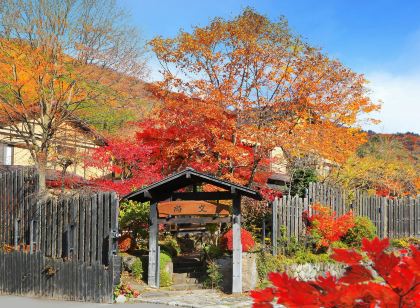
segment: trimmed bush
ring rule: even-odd
[[[160,255],[160,286],[163,287],[168,287],[172,285],[172,278],[170,274],[166,270],[166,265],[171,262],[172,262],[170,255],[161,252]]]
[[[342,238],[342,242],[346,244],[351,247],[360,247],[363,238],[372,239],[376,236],[376,227],[371,220],[367,217],[361,216],[357,216],[354,220],[354,226],[348,230]]]
[[[166,236],[164,240],[163,240],[159,243],[161,247],[161,251],[166,253],[172,257],[172,258],[177,256],[179,255],[181,251],[180,246],[175,238],[171,236]]]
[[[132,266],[132,273],[133,277],[134,277],[139,280],[142,279],[143,270],[143,266],[142,262],[140,258],[136,258]]]
[[[251,249],[255,247],[255,242],[253,238],[251,233],[246,230],[242,228],[241,229],[241,236],[242,250],[243,252],[247,252],[251,250]],[[231,229],[225,233],[222,237],[221,242],[221,246],[224,250],[233,251],[233,230]]]

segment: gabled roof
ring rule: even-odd
[[[199,172],[191,168],[187,168],[184,170],[174,174],[160,181],[126,195],[121,199],[127,200],[131,200],[143,202],[151,200],[153,198],[159,199],[169,195],[173,192],[193,184],[205,183],[210,184],[228,191],[233,191],[238,194],[252,198],[260,201],[262,198],[259,192],[247,187],[229,182],[218,178],[211,175]]]

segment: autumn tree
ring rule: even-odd
[[[214,110],[222,109],[231,116],[231,130],[226,138],[234,144],[243,143],[252,147],[253,154],[249,166],[250,171],[246,185],[252,185],[261,162],[268,157],[274,147],[281,146],[291,155],[302,155],[306,153],[314,153],[343,163],[363,140],[364,136],[360,131],[358,125],[358,115],[378,109],[377,105],[371,102],[367,96],[366,81],[364,77],[343,66],[339,61],[330,59],[319,50],[311,46],[290,31],[284,18],[274,22],[250,9],[246,9],[241,15],[231,20],[216,18],[207,26],[194,28],[190,33],[182,31],[174,38],[155,37],[150,43],[162,66],[163,82],[159,84],[162,89],[182,93],[204,106],[199,109]],[[228,171],[233,174],[238,166],[232,160]]]
[[[386,136],[372,136],[368,142],[360,147],[356,153],[349,158],[347,162],[340,167],[335,174],[329,181],[338,183],[349,189],[358,189],[369,190],[384,196],[401,196],[409,194],[416,195],[420,189],[419,184],[419,168],[416,160],[399,141]]]
[[[191,99],[184,95],[173,93],[160,93],[158,88],[150,86],[148,90],[152,92],[157,91],[154,95],[165,102],[164,108],[157,108],[151,117],[143,121],[132,123],[136,128],[135,136],[109,140],[108,146],[100,148],[93,152],[89,164],[112,171],[116,176],[116,182],[101,180],[95,182],[101,186],[115,189],[121,193],[126,193],[130,190],[148,184],[151,180],[177,172],[187,167],[191,167],[199,171],[211,173],[227,180],[246,185],[250,172],[250,165],[254,154],[252,148],[241,143],[234,143],[231,138],[234,124],[232,115],[222,108],[210,108],[198,100]],[[256,182],[263,185],[267,179],[267,173],[259,171],[254,178]],[[234,172],[229,172],[233,163],[235,167]]]
[[[58,130],[76,115],[82,115],[95,107],[119,105],[120,102],[129,102],[133,98],[131,92],[122,90],[138,84],[138,78],[144,74],[145,69],[138,37],[135,31],[125,23],[125,15],[116,6],[114,1],[90,0],[59,1],[45,0],[1,0],[0,5],[0,121],[15,131],[19,140],[28,149],[39,171],[41,188],[45,188],[45,171],[51,146]]]

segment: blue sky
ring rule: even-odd
[[[357,72],[365,74],[370,81],[371,97],[375,100],[380,99],[384,102],[382,110],[376,117],[382,120],[382,123],[373,127],[367,127],[379,132],[399,132],[412,131],[420,134],[420,0],[403,1],[377,0],[337,0],[333,1],[299,0],[261,0],[257,1],[223,0],[171,0],[119,0],[118,3],[130,13],[132,21],[146,40],[158,35],[165,37],[174,37],[181,28],[187,31],[196,25],[203,26],[216,16],[231,18],[239,14],[243,8],[250,6],[274,21],[283,15],[287,18],[292,31],[303,36],[311,44],[320,48],[331,57],[336,58]],[[152,56],[150,63],[152,79],[158,76],[158,66]]]

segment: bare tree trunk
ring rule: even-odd
[[[254,158],[253,165],[251,170],[251,174],[249,180],[247,184],[248,187],[251,187],[254,181],[255,175],[258,167],[261,160],[261,158]]]
[[[42,193],[46,191],[46,180],[47,166],[47,162],[48,156],[46,151],[37,154],[37,160],[36,164],[39,178],[39,187],[40,193]]]

